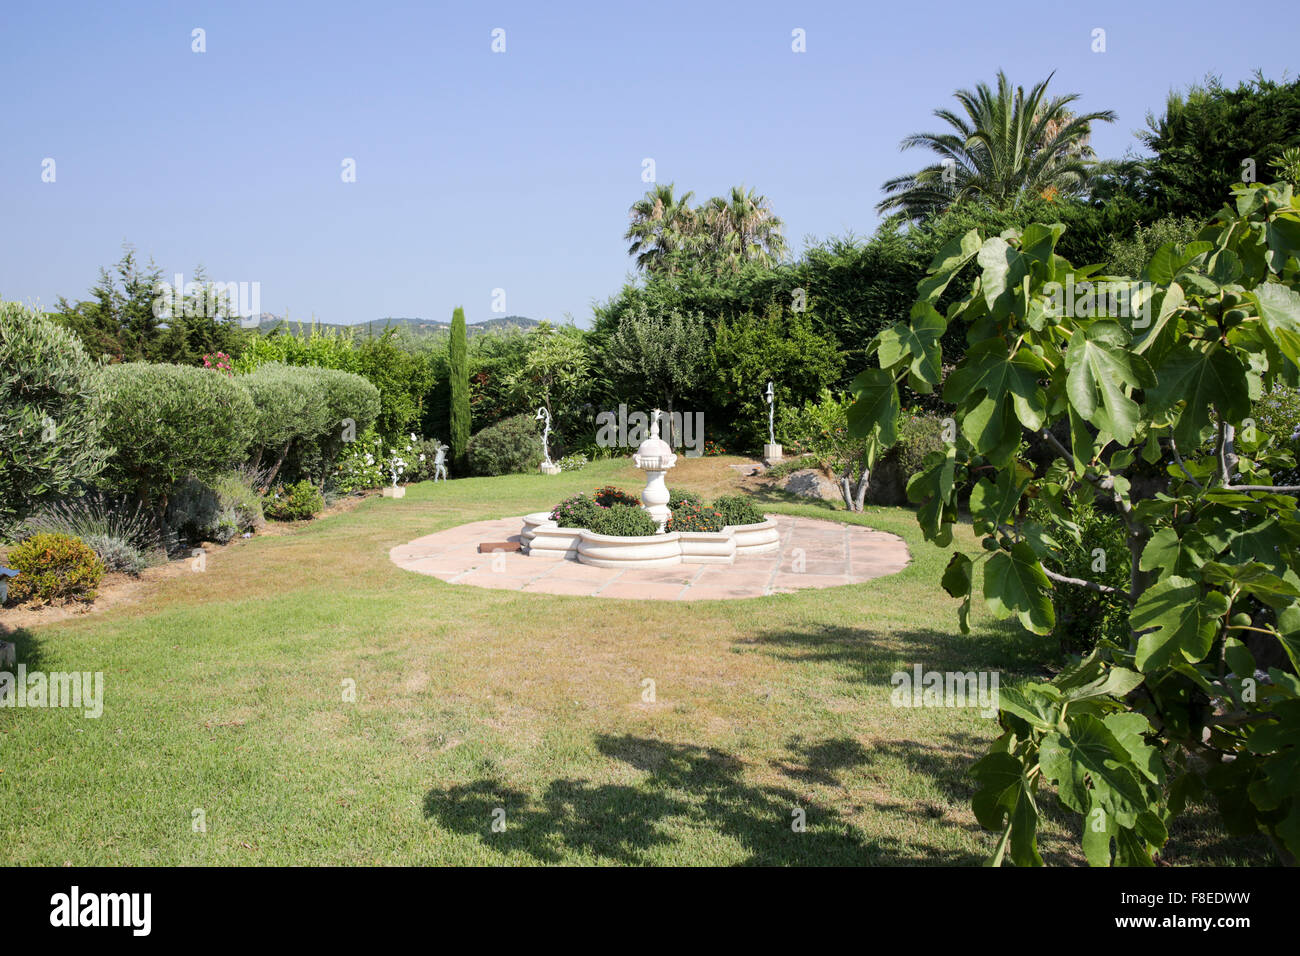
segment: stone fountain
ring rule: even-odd
[[[665,525],[672,513],[668,507],[670,495],[665,482],[666,473],[675,466],[677,458],[668,444],[659,436],[660,409],[654,409],[650,436],[645,439],[638,448],[633,458],[636,468],[646,471],[646,486],[641,496],[643,509],[656,521],[659,533],[663,533]]]

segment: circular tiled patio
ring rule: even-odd
[[[391,550],[390,559],[400,567],[456,584],[535,593],[633,599],[682,600],[746,598],[857,583],[901,571],[911,560],[903,539],[891,534],[824,520],[772,515],[781,534],[780,551],[737,559],[733,565],[687,565],[650,569],[605,569],[572,561],[531,557],[518,553],[478,553],[479,543],[519,540],[523,516],[470,523],[416,539]]]

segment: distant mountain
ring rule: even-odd
[[[378,335],[391,326],[403,329],[415,335],[431,335],[449,331],[451,322],[411,317],[386,317],[365,322],[350,324],[329,323],[317,321],[314,326],[318,329],[368,333]],[[514,329],[526,330],[541,324],[537,319],[513,315],[494,318],[467,324],[467,333],[471,336]],[[269,313],[260,313],[257,328],[264,333],[284,324],[291,330],[296,330],[300,324],[305,329],[312,325],[311,320],[286,319]]]

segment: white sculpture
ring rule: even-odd
[[[447,480],[448,474],[446,464],[446,453],[449,449],[447,445],[443,444],[439,444],[434,461],[434,481],[443,480]]]
[[[551,428],[551,418],[549,410],[545,406],[538,408],[535,419],[544,423],[542,441],[543,445],[544,459],[540,466],[541,472],[545,474],[556,474],[560,473],[560,468],[552,462],[549,456],[549,432]]]
[[[666,472],[675,466],[677,457],[659,434],[659,420],[662,413],[656,408],[652,415],[651,434],[638,448],[634,458],[634,466],[647,472],[647,482],[642,495],[642,507],[658,524],[658,532],[662,533],[671,513],[667,505],[671,496],[665,484]]]

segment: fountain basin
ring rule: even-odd
[[[775,520],[765,518],[764,522],[735,526],[726,526],[723,533],[730,532],[735,538],[738,556],[753,555],[777,551],[780,546],[780,536]]]
[[[548,525],[537,525],[528,547],[528,553],[530,557],[577,560],[579,543],[582,535],[588,533],[579,528],[561,528],[552,523]]]
[[[615,568],[638,567],[642,568],[671,566],[683,563],[679,533],[669,533],[644,536],[614,536],[599,534],[584,529],[580,533],[580,541],[577,548],[577,561],[598,567]]]

